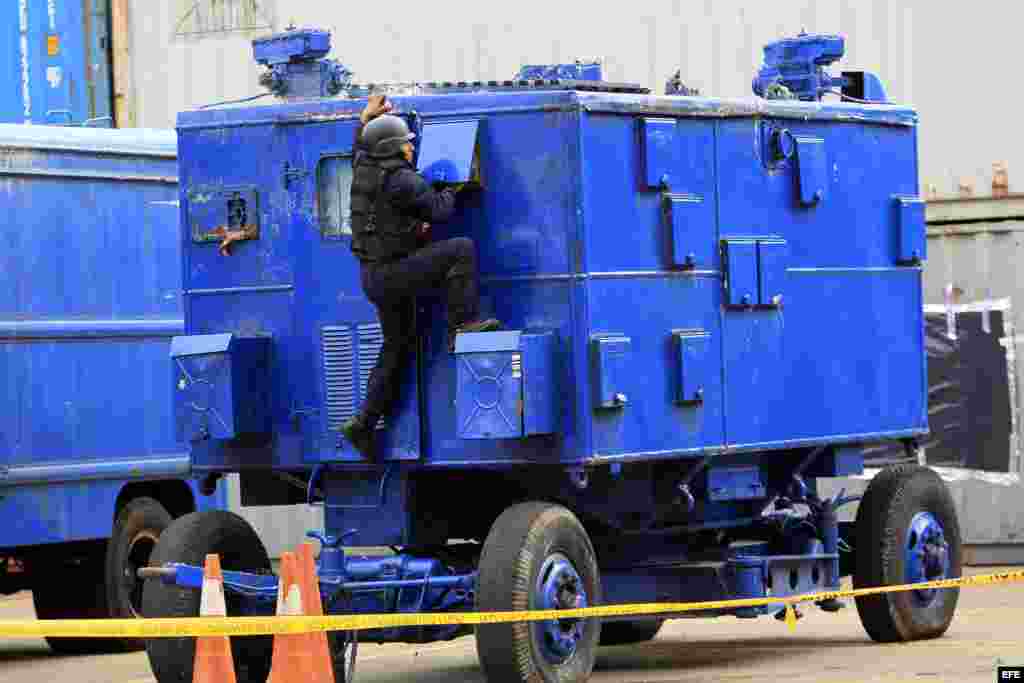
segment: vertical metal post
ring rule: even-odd
[[[131,79],[129,42],[130,29],[129,14],[129,0],[111,0],[111,25],[114,120],[114,127],[131,128],[136,127],[136,113],[134,109],[133,94]]]

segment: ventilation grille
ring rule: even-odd
[[[326,390],[327,425],[330,431],[340,431],[342,424],[355,415],[356,405],[356,382],[354,360],[353,335],[350,327],[334,326],[324,326],[322,330],[322,337]]]
[[[369,377],[380,353],[383,342],[382,326],[378,323],[358,325],[359,347],[359,399],[361,404],[366,398]],[[376,428],[383,429],[385,425],[385,419],[380,419]]]

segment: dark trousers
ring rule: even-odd
[[[469,238],[454,238],[429,244],[401,260],[389,263],[363,263],[361,270],[361,285],[368,299],[375,305],[382,328],[383,342],[380,354],[369,378],[363,414],[373,424],[391,408],[398,399],[403,375],[414,354],[417,337],[414,320],[415,296],[444,286],[447,295],[448,327],[450,332],[462,324],[476,320],[479,307],[479,297],[477,288],[475,246]]]

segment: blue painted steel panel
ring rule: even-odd
[[[927,259],[927,243],[925,219],[925,203],[921,198],[913,197],[897,197],[894,201],[898,215],[896,221],[898,236],[897,262],[901,264],[917,264]]]
[[[825,200],[828,186],[828,165],[827,152],[824,140],[816,137],[806,137],[796,136],[795,141],[799,182],[800,202],[806,206],[812,206]]]
[[[717,232],[714,202],[699,196],[666,194],[663,203],[669,231],[672,253],[671,264],[676,267],[705,270],[714,269],[717,262],[715,236]]]
[[[724,440],[722,371],[720,325],[721,286],[717,278],[680,276],[669,277],[665,274],[647,277],[593,278],[586,288],[593,328],[620,330],[632,339],[627,392],[630,403],[622,410],[602,410],[593,413],[593,452],[605,458],[621,457],[631,453],[661,454],[661,458],[684,454],[697,455],[702,449],[720,447]],[[684,404],[677,403],[679,358],[673,333],[679,330],[700,331],[708,335],[703,358],[694,357],[691,369],[703,374],[703,402]]]
[[[703,400],[706,385],[712,368],[709,364],[709,337],[703,332],[683,331],[674,333],[677,357],[677,387],[676,402],[684,404],[691,403],[697,403]]]
[[[391,97],[399,111],[416,110],[427,126],[474,120],[484,190],[464,195],[452,222],[432,226],[433,239],[469,235],[477,245],[484,315],[500,317],[508,330],[550,329],[556,339],[550,393],[572,386],[558,405],[560,438],[526,447],[520,439],[459,439],[459,358],[445,349],[445,315],[437,292],[423,292],[419,299],[417,360],[385,439],[403,431],[400,448],[386,446],[386,459],[416,459],[425,467],[546,462],[579,463],[595,457],[656,459],[706,454],[722,447],[781,448],[791,445],[923,430],[919,275],[911,269],[888,270],[896,259],[891,196],[914,195],[914,111],[894,106],[723,100],[530,91]],[[263,226],[280,225],[226,258],[209,245],[185,243],[188,333],[257,331],[274,339],[273,402],[276,446],[255,458],[230,444],[203,445],[195,457],[207,468],[361,460],[353,451],[333,446],[327,424],[354,410],[353,390],[371,359],[357,349],[360,330],[375,323],[374,310],[363,297],[342,224],[350,174],[341,170],[362,101],[314,100],[181,113],[183,212],[188,215],[188,189],[215,183],[256,187]],[[591,373],[593,335],[628,336],[632,355],[625,377],[601,391],[601,372]],[[763,125],[785,126],[798,139],[819,138],[828,155],[805,152],[769,171],[761,158]],[[707,335],[704,356],[690,361],[699,374],[680,373],[681,360],[673,333],[691,329]],[[902,364],[899,384],[862,360],[882,351]],[[704,401],[681,404],[677,400],[690,377],[703,377]],[[672,221],[666,220],[663,195],[649,174],[668,169]],[[626,393],[628,405],[615,410],[595,410],[614,393]],[[801,205],[802,189],[826,198],[811,211]],[[636,133],[649,125],[672,141],[662,144]],[[782,409],[813,394],[811,413]],[[695,267],[678,270],[691,251],[677,247],[689,239]],[[909,161],[889,172],[892,149]],[[692,212],[677,212],[682,196],[693,197]],[[844,336],[836,351],[824,351],[840,329]],[[890,401],[901,406],[883,414],[876,407]],[[782,308],[763,308],[785,294]]]
[[[762,306],[774,306],[781,305],[784,300],[787,258],[785,240],[757,240],[757,257],[759,281],[758,304]]]
[[[592,380],[595,390],[595,407],[607,409],[621,409],[627,405],[629,395],[634,387],[640,389],[632,380],[635,372],[632,367],[633,361],[630,351],[631,341],[629,337],[618,335],[602,335],[592,340],[592,353],[593,371]]]
[[[458,183],[473,180],[474,161],[477,148],[479,120],[470,120],[445,123],[426,124],[423,128],[417,159],[417,167],[429,182]]]
[[[517,343],[514,350],[483,352],[456,352],[458,380],[456,394],[457,438],[470,439],[489,439],[516,438],[522,436],[522,357]]]
[[[177,433],[179,441],[194,442],[205,438],[232,439],[245,434],[270,434],[268,402],[269,388],[269,339],[265,337],[240,337],[230,334],[216,334],[173,338],[170,355],[176,365],[177,393],[175,398]]]
[[[172,405],[173,377],[169,352],[171,336],[183,332],[180,257],[177,223],[176,136],[173,131],[115,131],[0,124],[0,206],[6,215],[17,216],[0,243],[0,389],[0,513],[20,521],[0,534],[0,547],[104,537],[110,531],[116,497],[126,481],[184,478],[191,471],[185,447],[174,438]]]
[[[461,334],[456,337],[455,354],[510,352],[521,350],[521,339],[524,333],[519,330],[503,330],[499,331],[470,334]]]
[[[660,119],[646,118],[641,121],[645,153],[644,160],[645,183],[647,188],[671,188],[675,185],[676,177],[684,167],[679,158],[680,151],[676,135],[676,121],[672,119]]]
[[[553,331],[532,331],[522,336],[522,356],[521,369],[522,373],[523,431],[524,436],[559,433],[558,402],[563,390],[560,381],[560,373],[556,372],[555,363],[557,337]]]
[[[726,276],[727,304],[732,307],[746,307],[755,305],[758,300],[758,275],[757,242],[750,240],[728,240],[724,242]]]
[[[580,239],[581,272],[602,273],[649,271],[657,272],[677,268],[679,245],[684,244],[682,259],[692,250],[700,269],[717,270],[719,266],[715,197],[714,126],[712,122],[688,120],[672,127],[684,131],[672,137],[676,157],[685,160],[685,172],[678,172],[670,193],[701,202],[672,207],[673,222],[666,221],[664,195],[655,188],[637,188],[637,178],[644,178],[644,152],[637,142],[636,121],[633,117],[587,114],[581,118],[582,157],[580,162],[584,200]],[[674,239],[677,234],[685,235],[684,242]]]
[[[473,439],[510,438],[552,433],[557,422],[553,389],[558,381],[551,368],[554,355],[554,333],[538,331],[499,331],[458,336],[456,343],[457,373],[456,415],[459,438]]]

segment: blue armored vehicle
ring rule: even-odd
[[[349,211],[354,135],[371,86],[354,85],[347,69],[327,59],[328,34],[299,29],[253,43],[276,100],[180,113],[178,121],[186,334],[171,343],[178,394],[176,422],[197,470],[214,476],[238,472],[243,505],[320,504],[326,509],[318,572],[328,613],[492,611],[784,596],[834,589],[849,575],[859,587],[959,576],[960,538],[951,497],[934,472],[915,465],[888,468],[872,480],[853,523],[839,523],[836,510],[854,498],[818,496],[818,479],[862,473],[865,445],[901,441],[911,455],[927,429],[921,269],[926,237],[918,185],[916,113],[885,102],[879,79],[859,71],[831,77],[824,68],[843,53],[838,36],[803,36],[769,46],[751,100],[655,95],[635,85],[604,82],[594,65],[531,66],[508,82],[419,84],[389,91],[390,101],[417,134],[416,165],[431,182],[465,184],[454,220],[433,226],[434,237],[468,236],[477,243],[484,316],[503,320],[503,331],[459,335],[450,351],[439,292],[423,291],[417,307],[418,343],[399,406],[379,427],[380,462],[367,461],[342,436],[340,426],[358,410],[383,339],[379,319],[361,291]],[[143,598],[147,616],[196,615],[204,554],[222,555],[231,615],[274,614],[277,586],[263,544],[241,518],[215,511],[175,521],[158,543]],[[475,630],[480,663],[490,681],[584,681],[590,674],[598,645],[649,640],[671,616],[781,615],[779,605],[652,617],[480,625]],[[881,642],[939,637],[953,618],[958,593],[947,589],[857,598],[856,607],[869,636]],[[159,682],[190,680],[192,641],[155,638],[147,647]],[[465,635],[460,625],[368,630],[357,635],[363,642],[427,642]],[[247,680],[262,681],[270,660],[270,639],[236,638],[237,668]],[[343,678],[352,634],[332,633],[336,675]],[[391,546],[395,554],[371,558],[343,552],[345,546]],[[224,253],[217,247],[228,233],[243,237]],[[817,606],[833,612],[845,604],[828,599]]]

